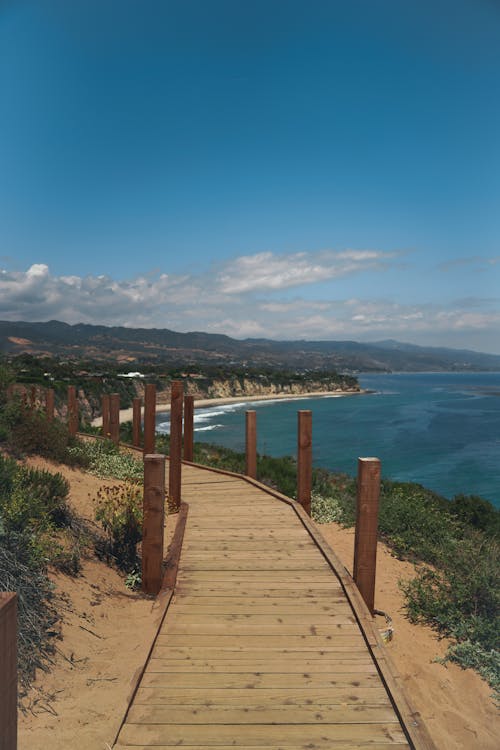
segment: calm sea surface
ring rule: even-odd
[[[332,397],[287,401],[245,402],[200,410],[196,413],[195,439],[222,445],[238,450],[244,450],[245,409],[255,409],[257,413],[258,452],[277,456],[296,453],[297,409],[311,409],[313,413],[313,465],[356,474],[358,456],[376,456],[381,459],[383,476],[391,479],[418,482],[450,498],[459,493],[482,495],[500,507],[500,373],[473,374],[441,373],[435,374],[359,375],[360,386],[376,393],[342,397]],[[168,414],[157,417],[157,430],[169,432]]]

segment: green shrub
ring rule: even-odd
[[[119,485],[111,487],[102,486],[99,490],[97,496],[95,517],[101,524],[108,537],[108,551],[115,559],[119,567],[130,572],[136,567],[137,559],[136,546],[142,537],[142,489],[138,484],[129,482],[125,485]]]
[[[65,525],[68,511],[67,500],[69,485],[61,474],[53,474],[47,471],[31,469],[17,465],[10,459],[6,459],[0,456],[0,515],[5,533],[21,532],[25,529],[33,530]]]
[[[449,503],[449,511],[461,521],[466,524],[500,541],[500,510],[494,507],[490,502],[483,498],[478,496],[460,494],[455,496]]]
[[[143,462],[126,453],[121,453],[118,447],[112,442],[108,440],[94,440],[90,441],[79,441],[79,444],[68,449],[70,457],[85,464],[88,471],[97,476],[103,478],[110,477],[127,481],[143,481]]]
[[[68,452],[68,448],[77,443],[77,439],[69,435],[67,427],[58,420],[48,421],[43,412],[25,408],[17,398],[8,402],[0,414],[0,440],[15,457],[22,457],[26,455],[39,455],[60,462],[73,464],[77,463]]]

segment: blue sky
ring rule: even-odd
[[[469,348],[500,353],[500,3],[495,0],[315,0],[217,1],[3,0],[0,11],[0,319],[60,320],[219,332],[238,337],[381,340],[390,337],[415,343]]]

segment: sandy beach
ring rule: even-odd
[[[201,399],[195,400],[194,405],[195,410],[208,407],[226,405],[233,403],[242,403],[281,400],[286,400],[291,401],[309,398],[331,397],[334,398],[348,396],[358,395],[364,391],[328,391],[308,392],[300,394],[279,393],[277,394],[267,394],[251,396],[242,394],[238,396],[217,398]],[[132,420],[133,412],[133,408],[129,408],[120,410],[120,423],[126,422]],[[170,412],[170,403],[158,403],[156,406],[156,413]],[[102,417],[96,417],[92,422],[92,426],[98,427],[102,426]]]

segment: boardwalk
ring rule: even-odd
[[[183,497],[189,509],[175,592],[115,745],[119,750],[180,746],[193,750],[230,748],[272,750],[284,750],[369,747],[373,750],[411,748],[352,607],[339,580],[313,535],[293,508],[243,480],[185,466],[183,480]],[[431,747],[425,740],[419,747]]]

